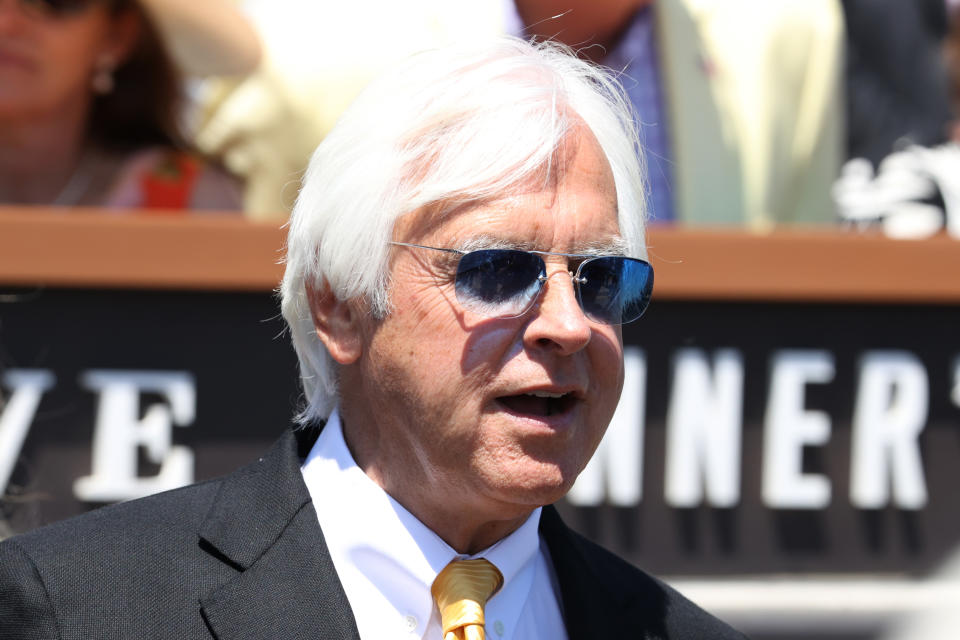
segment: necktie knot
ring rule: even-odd
[[[441,624],[445,640],[464,638],[468,640],[483,640],[484,613],[483,608],[489,598],[502,586],[503,578],[499,570],[487,560],[481,558],[472,560],[453,561],[444,568],[435,579],[431,588],[431,592],[441,614]]]

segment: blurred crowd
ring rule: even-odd
[[[0,4],[0,203],[184,210],[211,208],[240,210],[243,203],[243,181],[194,146],[194,133],[187,120],[186,79],[214,74],[240,74],[252,71],[260,59],[260,44],[255,29],[224,0],[198,3],[187,0],[3,0]]]
[[[360,0],[350,3],[317,0],[0,0],[0,203],[150,209],[168,212],[207,209],[241,212],[254,219],[282,218],[292,205],[309,154],[368,80],[415,51],[498,34],[557,39],[594,61],[617,70],[635,108],[645,147],[651,220],[656,224],[733,225],[762,230],[783,224],[840,224],[856,228],[880,228],[893,237],[918,237],[947,231],[960,237],[960,3],[955,0],[478,0]]]

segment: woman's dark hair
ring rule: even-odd
[[[133,0],[109,0],[110,9],[114,16],[130,10],[139,14],[141,25],[139,38],[129,56],[114,72],[115,85],[112,92],[95,96],[91,109],[89,130],[91,142],[109,150],[125,151],[151,146],[164,146],[182,149],[190,148],[182,129],[181,118],[183,97],[181,75],[169,55],[154,25],[137,2]]]

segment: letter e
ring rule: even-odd
[[[196,401],[194,380],[187,372],[92,370],[81,375],[81,385],[99,394],[93,445],[92,475],[76,480],[73,493],[82,501],[105,502],[131,499],[182,486],[193,481],[193,453],[188,447],[172,446],[172,426],[187,426],[194,421]],[[160,465],[159,473],[151,477],[139,477],[137,471],[138,448],[142,445],[149,460]],[[166,403],[156,403],[148,407],[140,419],[140,394],[151,391],[165,398]]]

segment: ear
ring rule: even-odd
[[[136,10],[121,10],[110,18],[111,22],[107,31],[101,56],[112,61],[116,67],[123,64],[131,54],[136,46],[141,36],[143,28],[142,16]]]
[[[330,289],[328,284],[325,280],[320,287],[307,286],[307,295],[316,333],[335,361],[342,365],[351,364],[359,358],[363,350],[362,333],[357,309],[347,301],[339,300]]]

